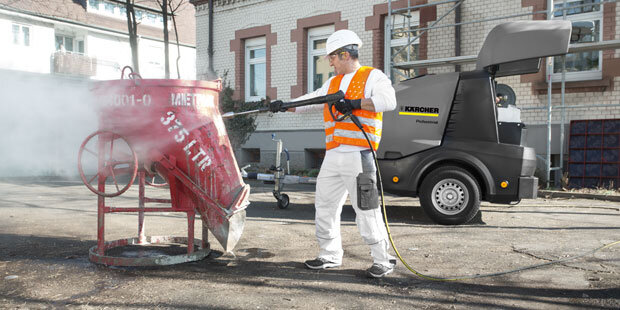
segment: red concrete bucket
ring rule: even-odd
[[[196,81],[134,78],[134,79],[95,82],[92,90],[100,109],[100,133],[111,139],[122,139],[128,147],[119,156],[123,158],[113,165],[108,165],[99,160],[99,175],[113,176],[117,191],[111,192],[90,185],[93,180],[82,177],[88,187],[101,196],[110,197],[119,195],[130,186],[135,178],[135,171],[139,169],[162,176],[169,183],[172,206],[186,209],[190,207],[198,212],[204,222],[226,251],[232,250],[240,238],[245,223],[245,209],[248,205],[249,187],[242,180],[218,107],[218,93],[221,89],[221,81]],[[121,189],[116,182],[115,172],[124,172],[130,176],[126,186]],[[113,153],[118,151],[106,150],[100,146],[98,151]]]

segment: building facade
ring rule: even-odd
[[[213,25],[214,69],[235,91],[236,98],[251,101],[266,97],[287,101],[317,88],[333,74],[323,58],[322,49],[329,34],[342,28],[355,31],[364,43],[360,53],[360,62],[389,72],[394,82],[421,74],[474,70],[475,64],[409,69],[396,69],[390,65],[390,57],[394,63],[472,55],[477,55],[487,34],[495,25],[506,21],[547,19],[547,5],[554,4],[553,18],[566,18],[591,30],[591,34],[581,39],[583,43],[620,40],[620,8],[615,1],[591,0],[465,0],[458,10],[453,10],[454,3],[443,2],[438,5],[419,6],[434,3],[426,0],[368,1],[343,0],[336,3],[325,0],[308,1],[268,0],[214,0]],[[566,58],[566,80],[565,105],[578,107],[565,110],[566,131],[571,120],[620,118],[620,49],[611,49],[570,54]],[[258,127],[240,152],[240,162],[269,167],[274,161],[275,143],[271,141],[272,132],[282,139],[291,156],[291,167],[302,170],[319,167],[325,148],[321,113],[307,114],[280,113],[257,116]],[[528,128],[528,144],[536,148],[537,154],[542,155],[546,153],[547,110],[547,77],[545,65],[537,74],[499,78],[497,82],[509,85],[515,92],[522,120]],[[209,22],[208,1],[192,1],[196,7],[197,51],[197,78],[205,78],[208,70],[208,35]],[[553,110],[551,148],[554,166],[559,165],[561,113]],[[560,57],[555,57],[552,77],[552,105],[560,105]],[[416,9],[388,14],[389,7],[394,10],[418,5]],[[434,26],[409,45],[421,30],[430,26]],[[566,16],[561,10],[566,4]],[[464,24],[453,26],[456,20]],[[496,20],[475,22],[492,18]]]
[[[54,175],[77,176],[76,162],[78,149],[84,138],[97,129],[98,120],[89,90],[91,81],[119,79],[123,68],[132,64],[125,7],[125,1],[101,0],[53,0],[49,1],[33,0],[0,0],[0,91],[2,99],[0,103],[0,155],[0,177]],[[138,22],[138,45],[140,74],[144,78],[165,78],[164,62],[163,16],[156,0],[148,1],[136,1],[135,11]],[[183,5],[174,13],[177,24],[179,47],[175,44],[177,40],[172,22],[169,23],[170,57],[170,78],[195,79],[195,8],[188,1],[183,0]]]
[[[1,0],[0,5],[0,41],[3,47],[0,59],[0,69],[47,74],[54,74],[93,79],[119,79],[122,67],[132,64],[124,1],[92,0],[75,1],[65,0],[42,1],[36,0],[15,1],[11,0]],[[138,23],[138,37],[139,63],[141,74],[146,78],[164,78],[163,14],[156,1],[138,1],[135,10]],[[174,44],[176,39],[171,20],[169,24],[170,38],[170,66],[171,76],[176,77],[177,57],[180,54],[178,67],[182,78],[191,79],[195,78],[195,35],[194,8],[188,3],[176,12],[180,46],[178,50]]]

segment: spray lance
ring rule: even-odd
[[[320,104],[328,104],[329,111],[333,120],[336,121],[342,121],[348,118],[351,118],[352,122],[364,133],[371,149],[372,147],[364,130],[362,125],[359,121],[356,116],[352,114],[352,110],[337,117],[333,114],[333,107],[335,103],[345,98],[345,94],[340,90],[338,92],[308,99],[283,103],[282,110],[286,110],[286,109],[304,106]],[[230,118],[242,115],[255,114],[270,111],[269,107],[262,107],[258,109],[240,112],[228,112],[221,115],[222,119]]]
[[[332,108],[335,103],[341,100],[345,97],[344,93],[341,90],[335,93],[308,99],[284,103],[281,108],[284,109],[293,108],[303,106],[328,103],[329,108],[331,114]],[[237,116],[243,115],[260,113],[269,111],[269,107],[262,107],[258,109],[240,112],[229,112],[222,114],[222,118],[231,118]],[[332,117],[337,121],[344,119],[344,116],[340,119],[335,118],[332,112]]]

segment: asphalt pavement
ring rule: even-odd
[[[350,206],[345,206],[342,216],[342,231],[345,254],[342,267],[331,270],[315,271],[304,269],[302,261],[316,257],[318,250],[314,234],[313,185],[291,185],[285,189],[292,203],[286,210],[277,208],[270,185],[253,182],[244,233],[232,254],[224,252],[215,239],[211,237],[212,253],[204,260],[172,266],[144,267],[109,267],[93,264],[88,259],[88,249],[96,244],[97,197],[80,182],[50,179],[44,180],[0,180],[0,308],[61,308],[94,309],[112,308],[163,309],[432,309],[620,309],[620,245],[612,246],[575,260],[505,275],[477,279],[448,282],[428,280],[414,275],[399,261],[394,273],[382,279],[368,279],[363,271],[371,265],[369,249],[360,237],[354,222],[355,214]],[[443,226],[434,224],[424,214],[417,199],[389,195],[387,199],[387,214],[393,238],[400,254],[418,272],[438,277],[467,276],[499,272],[579,255],[620,239],[620,203],[592,199],[546,198],[527,200],[512,206],[483,203],[481,221],[467,225]],[[157,213],[146,216],[147,235],[187,236],[187,219],[180,213]],[[137,214],[113,214],[106,217],[106,239],[113,240],[137,236]],[[137,206],[137,186],[132,186],[126,194],[108,201],[115,206]],[[147,196],[163,198],[168,196],[167,189],[148,188]],[[200,226],[197,218],[195,234],[200,237]]]

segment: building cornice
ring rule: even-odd
[[[203,7],[207,5],[210,1],[214,1],[214,6],[217,7],[222,7],[246,4],[249,2],[262,2],[267,0],[251,1],[253,0],[190,0],[189,2],[195,6],[198,11],[198,7]]]

